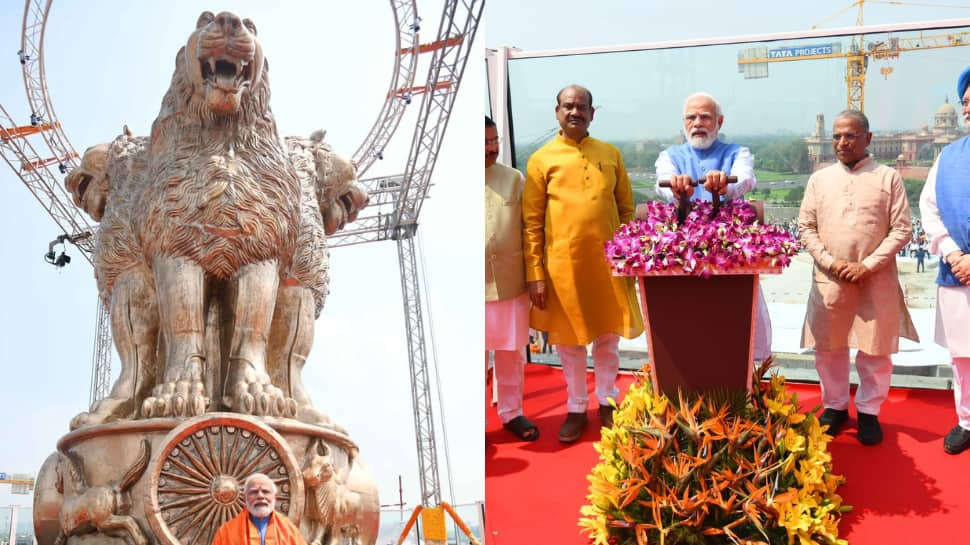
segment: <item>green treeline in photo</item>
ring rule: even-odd
[[[759,186],[754,192],[758,199],[770,202],[799,204],[804,193],[804,184],[812,171],[807,146],[803,139],[793,136],[771,136],[759,135],[740,138],[734,140],[750,148],[754,155],[756,172]],[[623,140],[614,142],[621,152],[639,201],[656,198],[654,191],[655,182],[654,175],[656,159],[664,148],[681,143],[670,140],[648,139],[644,140]],[[542,140],[530,143],[516,148],[515,166],[524,172],[529,156],[546,142]],[[726,141],[733,141],[723,132],[720,137]]]

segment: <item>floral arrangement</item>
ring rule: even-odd
[[[755,372],[756,391],[748,395],[714,394],[692,398],[679,397],[675,402],[664,395],[654,393],[646,366],[616,411],[613,429],[604,429],[596,446],[600,460],[590,473],[589,504],[581,508],[580,526],[589,536],[591,545],[688,545],[735,544],[766,545],[791,544],[846,545],[848,541],[838,538],[838,522],[846,508],[836,490],[845,478],[831,473],[831,456],[826,447],[832,436],[826,435],[813,414],[801,414],[796,396],[786,390],[784,377],[775,375],[764,381],[771,359]]]
[[[726,271],[747,267],[786,267],[800,248],[797,239],[779,226],[758,224],[754,207],[740,198],[721,206],[716,217],[711,218],[713,207],[710,202],[695,202],[684,223],[677,225],[677,205],[652,201],[646,204],[646,218],[622,225],[615,233],[613,239],[605,243],[607,259],[611,262],[615,273],[621,275],[640,275],[651,272],[679,269],[686,273],[708,277],[713,271]]]

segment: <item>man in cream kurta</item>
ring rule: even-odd
[[[526,286],[522,244],[523,236],[521,203],[524,177],[517,170],[497,163],[499,148],[496,124],[489,118],[485,117],[485,200],[486,208],[485,231],[485,345],[487,362],[489,349],[494,352],[494,366],[498,397],[498,413],[504,427],[522,440],[533,441],[539,437],[539,429],[524,416],[522,408],[525,347],[528,343],[530,301]]]
[[[963,137],[944,148],[929,173],[920,198],[920,210],[924,228],[930,243],[929,252],[941,256],[937,280],[937,292],[935,341],[948,349],[952,362],[957,423],[944,438],[944,451],[950,454],[959,454],[970,447],[970,137]],[[970,119],[970,67],[960,74],[957,86],[965,121]]]
[[[910,211],[901,177],[895,170],[875,162],[866,150],[872,137],[866,117],[860,111],[848,110],[839,114],[834,121],[833,144],[839,162],[816,172],[808,181],[799,216],[799,225],[803,242],[815,261],[812,283],[802,337],[802,348],[814,348],[825,410],[819,420],[834,436],[847,419],[849,400],[849,347],[858,348],[855,362],[860,382],[855,399],[858,416],[858,438],[863,444],[874,445],[883,439],[877,416],[889,390],[892,365],[890,354],[898,352],[898,337],[919,340],[903,299],[894,256],[911,238]]]
[[[569,86],[559,92],[555,111],[562,130],[560,134],[533,154],[529,159],[523,201],[525,236],[526,273],[532,304],[531,324],[535,329],[549,331],[549,341],[557,346],[567,384],[568,414],[560,430],[559,440],[567,443],[579,439],[587,422],[586,345],[592,342],[595,380],[600,419],[605,426],[611,426],[613,410],[608,400],[617,398],[616,379],[619,367],[618,345],[619,335],[632,339],[642,333],[643,327],[632,278],[613,277],[605,257],[604,245],[621,223],[630,222],[634,213],[632,189],[619,151],[614,146],[590,137],[587,130],[594,114],[591,93],[583,87]]]

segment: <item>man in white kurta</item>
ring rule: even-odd
[[[522,405],[525,350],[528,340],[530,302],[525,279],[525,268],[522,249],[522,196],[524,177],[517,170],[497,163],[499,149],[496,124],[486,116],[485,127],[485,198],[486,208],[485,231],[485,335],[486,363],[489,350],[494,351],[494,366],[498,397],[498,413],[504,427],[522,440],[533,441],[539,437],[539,429],[523,415]]]
[[[756,187],[754,157],[748,148],[719,140],[718,135],[725,119],[720,105],[714,97],[706,93],[695,93],[686,98],[684,106],[684,132],[687,142],[662,151],[655,162],[658,194],[667,201],[675,201],[681,193],[687,194],[691,200],[712,200],[712,193],[729,200],[739,198]],[[771,355],[771,325],[769,312],[762,291],[759,285],[755,321],[754,360],[765,360]],[[694,190],[688,185],[691,181],[704,179],[705,183]],[[670,181],[673,189],[659,187],[659,182]],[[738,178],[736,183],[728,184],[727,179],[730,175]]]
[[[958,454],[970,447],[970,137],[963,137],[944,148],[929,173],[920,198],[920,208],[923,228],[930,241],[929,252],[941,256],[937,281],[936,328],[935,341],[949,350],[951,356],[954,380],[954,398],[958,422],[944,438],[944,451],[950,454]],[[970,121],[970,68],[966,68],[958,79],[958,96],[962,97],[963,118]]]
[[[892,369],[891,354],[897,352],[899,336],[919,340],[903,299],[894,256],[911,238],[910,212],[902,179],[896,171],[874,161],[866,150],[872,137],[866,117],[860,111],[846,110],[835,118],[832,138],[838,162],[814,173],[809,179],[799,214],[799,226],[804,244],[814,259],[813,278],[802,335],[802,347],[815,349],[824,408],[820,421],[834,436],[848,418],[849,391],[849,347],[858,348],[855,361],[860,381],[855,400],[858,417],[858,437],[861,443],[871,446],[882,441],[882,432],[877,416],[889,390]]]

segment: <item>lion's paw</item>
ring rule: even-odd
[[[193,380],[179,380],[163,383],[156,386],[151,397],[146,398],[142,405],[142,413],[145,418],[164,417],[190,417],[204,414],[209,401],[204,394],[204,387],[201,381]]]
[[[134,401],[129,398],[122,399],[110,398],[104,398],[96,402],[90,412],[83,412],[75,416],[70,423],[70,430],[74,430],[82,427],[106,423],[123,419],[131,419],[134,415]]]
[[[329,416],[308,404],[305,406],[297,407],[297,412],[295,418],[304,423],[316,425],[326,425],[331,424],[331,420]]]
[[[231,395],[224,399],[225,404],[237,412],[259,416],[287,417],[292,418],[296,416],[297,406],[295,400],[284,395],[281,389],[271,384],[252,382],[238,381],[231,391]]]

